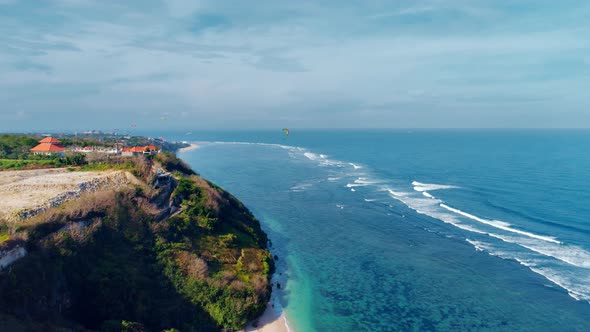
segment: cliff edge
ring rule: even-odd
[[[270,277],[273,267],[271,255],[266,248],[267,239],[258,222],[243,204],[230,194],[195,174],[188,166],[171,154],[160,154],[156,156],[134,158],[128,169],[85,172],[78,170],[56,170],[0,172],[0,194],[13,198],[1,202],[0,232],[0,330],[113,331],[201,331],[236,330],[245,327],[246,323],[262,314],[270,295]]]

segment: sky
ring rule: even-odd
[[[187,0],[0,0],[0,131],[104,129],[176,129],[343,128],[590,128],[590,2],[583,0],[449,0],[399,1],[357,0],[305,1],[259,0],[253,1]]]

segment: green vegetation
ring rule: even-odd
[[[206,331],[225,329],[240,329],[263,312],[270,295],[270,278],[273,268],[273,259],[266,249],[267,239],[253,215],[233,196],[196,175],[188,166],[171,154],[164,154],[155,158],[137,158],[127,164],[112,164],[108,167],[127,167],[145,184],[136,188],[90,193],[22,222],[8,237],[8,226],[0,224],[0,250],[7,249],[7,243],[24,243],[29,255],[0,272],[0,312],[24,323],[36,322],[50,327],[115,331]],[[159,180],[158,189],[151,189],[155,176],[150,170],[161,168],[176,175]]]
[[[45,168],[54,168],[70,166],[81,166],[87,164],[85,156],[81,154],[69,154],[65,157],[53,156],[29,156],[30,159],[22,159],[18,160],[8,159],[0,159],[0,170],[21,170]]]
[[[159,154],[155,156],[156,161],[162,164],[164,168],[171,172],[178,172],[182,174],[193,175],[197,175],[185,162],[178,158],[173,153],[165,152]]]
[[[70,166],[80,166],[86,164],[85,156],[80,154],[72,154],[64,157],[52,156],[32,156],[28,159],[15,160],[9,159],[0,159],[0,170],[24,170],[29,169],[50,168],[54,168]]]
[[[0,136],[0,159],[22,159],[26,158],[29,154],[29,150],[38,144],[38,139],[31,136],[23,135],[13,135],[5,134]]]
[[[238,329],[244,326],[249,318],[255,317],[263,311],[270,291],[268,281],[272,264],[271,256],[265,248],[266,237],[261,231],[257,222],[247,210],[237,208],[240,204],[231,196],[197,177],[181,178],[175,191],[173,198],[182,202],[183,209],[181,213],[169,219],[166,227],[157,233],[158,260],[165,268],[165,272],[180,293],[204,307],[217,324],[224,327]],[[197,251],[201,256],[194,255]],[[220,201],[226,204],[218,205]]]
[[[56,160],[46,159],[48,160],[22,160],[4,159],[0,159],[0,170],[19,170],[26,169],[41,168],[56,167]]]

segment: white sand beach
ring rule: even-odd
[[[247,332],[291,332],[287,325],[286,317],[283,311],[279,313],[274,309],[270,303],[269,303],[263,315],[258,319],[257,323],[257,327],[254,327],[252,322],[247,326],[245,330]]]
[[[191,143],[190,146],[183,148],[179,149],[179,152],[185,152],[193,150],[198,148],[199,146],[197,144]]]

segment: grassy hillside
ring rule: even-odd
[[[168,329],[187,331],[206,331],[243,328],[247,322],[261,314],[270,295],[269,278],[274,265],[266,247],[267,239],[258,222],[246,208],[233,196],[198,176],[172,154],[162,154],[154,160],[145,159],[131,170],[144,184],[112,191],[92,193],[24,221],[9,232],[0,222],[0,230],[4,230],[0,251],[19,244],[26,247],[29,255],[0,272],[0,314],[22,324],[43,324],[48,331],[66,327],[77,330],[133,331],[162,331]],[[159,176],[153,171],[161,166],[175,176]]]

